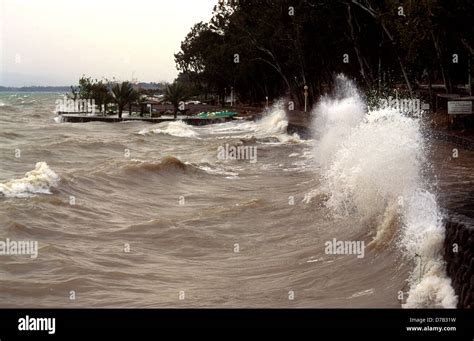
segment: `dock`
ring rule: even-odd
[[[122,117],[122,118],[106,116],[87,115],[69,114],[65,114],[59,113],[59,116],[62,117],[62,122],[69,123],[77,123],[100,122],[110,123],[127,122],[148,122],[158,124],[158,123],[176,121],[173,117],[166,118],[158,117]],[[206,118],[192,117],[178,117],[178,119],[190,125],[197,126],[220,123],[231,121],[234,119],[232,116],[222,117],[210,117]]]

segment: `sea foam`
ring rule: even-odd
[[[6,197],[12,197],[21,198],[30,197],[36,194],[51,194],[50,189],[58,184],[60,177],[53,171],[49,167],[45,162],[38,162],[36,165],[34,170],[27,172],[23,178],[11,180],[0,184],[0,194]]]
[[[156,127],[149,129],[147,128],[140,131],[139,134],[144,135],[151,133],[160,134],[165,134],[177,137],[185,137],[190,138],[194,137],[194,138],[198,137],[198,133],[192,126],[187,124],[183,121],[180,120],[178,121],[159,123]]]

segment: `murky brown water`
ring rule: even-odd
[[[304,197],[320,187],[322,180],[313,161],[313,142],[285,135],[285,120],[276,115],[263,124],[240,122],[197,128],[178,124],[154,126],[144,123],[107,124],[103,123],[61,124],[55,122],[53,111],[59,94],[0,94],[0,179],[4,196],[0,198],[0,240],[36,240],[39,246],[38,257],[0,255],[0,307],[396,307],[400,307],[398,291],[408,291],[406,282],[414,260],[405,258],[395,242],[376,247],[367,247],[364,259],[353,255],[331,255],[325,253],[325,242],[333,240],[359,240],[369,244],[374,237],[376,221],[355,215],[335,216],[326,205],[324,195],[316,195],[308,202]],[[439,181],[440,189],[454,189],[456,194],[441,195],[451,207],[462,205],[462,198],[472,193],[474,153],[463,151],[456,161],[448,159],[452,145],[436,142],[431,148],[437,155],[435,164],[443,171]],[[258,160],[218,160],[217,149],[225,144],[257,147]],[[42,161],[32,179],[23,177]],[[56,182],[51,170],[60,178]]]

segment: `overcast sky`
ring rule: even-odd
[[[117,78],[121,80],[158,81],[172,81],[177,74],[174,61],[174,54],[180,50],[180,44],[195,23],[210,20],[216,0],[0,0],[0,85],[7,86],[46,85],[75,85],[82,74],[98,77]]]

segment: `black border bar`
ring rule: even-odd
[[[412,339],[474,340],[474,310],[447,310],[371,309],[207,309],[34,309],[2,309],[0,313],[0,341],[16,339],[63,339],[74,336],[84,336],[91,337],[99,333],[105,333],[110,336],[118,337],[145,334],[153,330],[167,328],[311,328],[326,333],[357,335],[375,334],[381,337],[389,335]],[[55,334],[51,335],[46,331],[18,331],[19,319],[27,316],[31,318],[55,318]],[[407,327],[455,327],[457,331],[408,331]]]

